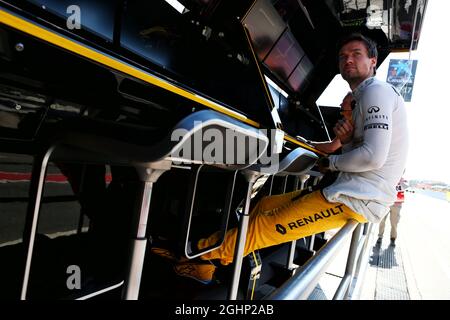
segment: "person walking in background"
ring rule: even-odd
[[[379,225],[378,239],[377,243],[381,244],[385,228],[387,217],[389,215],[391,227],[390,234],[391,246],[395,246],[396,239],[398,234],[397,231],[398,225],[400,218],[400,213],[404,199],[404,193],[406,185],[404,179],[402,178],[396,188],[397,190],[397,199],[395,203],[391,206],[389,214],[385,216],[381,221]]]

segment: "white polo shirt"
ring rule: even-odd
[[[395,202],[397,193],[396,186],[400,180],[405,169],[408,147],[408,139],[407,116],[403,98],[393,86],[372,77],[364,81],[354,90],[353,95],[357,105],[353,111],[354,133],[353,140],[342,148],[342,155],[330,155],[330,170],[335,171],[342,171],[334,183],[323,190],[324,195],[328,201],[344,203],[354,211],[363,215],[371,222],[379,222],[388,212],[391,205]]]

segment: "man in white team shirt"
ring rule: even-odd
[[[342,141],[343,146],[341,155],[333,155],[329,157],[329,169],[342,172],[334,183],[322,191],[328,201],[343,203],[372,222],[378,222],[387,214],[397,195],[396,186],[402,175],[406,163],[408,147],[408,140],[407,117],[403,99],[396,89],[390,85],[374,78],[377,59],[376,45],[372,42],[357,33],[347,38],[341,46],[339,53],[339,66],[342,77],[348,82],[353,92],[353,96],[356,101],[356,106],[353,112],[354,131],[353,136]],[[349,125],[345,122],[338,131],[344,132]]]
[[[353,34],[342,41],[339,47],[339,68],[342,76],[349,84],[356,102],[352,115],[351,120],[344,118],[337,123],[334,130],[342,145],[342,154],[321,158],[318,164],[321,171],[340,171],[338,177],[331,185],[308,194],[297,191],[281,195],[265,197],[258,202],[250,214],[247,239],[244,250],[244,256],[255,250],[294,240],[335,228],[342,227],[350,218],[362,223],[369,221],[378,223],[388,212],[396,197],[396,186],[404,170],[406,159],[408,142],[405,107],[401,95],[390,85],[374,78],[377,61],[377,51],[375,43],[360,34]],[[197,260],[178,259],[166,249],[154,247],[151,252],[173,259],[176,263],[173,268],[177,274],[195,279],[208,284],[213,278],[215,266],[212,262],[216,260],[225,265],[232,262],[237,234],[237,228],[227,231],[223,244],[217,249],[204,254]],[[221,234],[218,232],[193,244],[200,250],[220,241]]]

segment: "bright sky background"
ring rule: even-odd
[[[412,101],[406,104],[408,115],[410,146],[406,171],[405,175],[406,179],[417,179],[443,181],[450,184],[450,56],[450,28],[448,23],[450,8],[450,0],[429,0],[423,23],[418,49],[411,54],[411,59],[418,60],[416,75],[413,92]],[[338,105],[349,89],[345,81],[339,76],[333,83],[333,87],[318,100],[318,105]],[[391,54],[377,70],[377,77],[385,82],[390,59],[408,59],[409,54]]]

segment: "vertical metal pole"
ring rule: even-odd
[[[138,225],[135,239],[133,239],[131,253],[131,257],[128,268],[127,278],[124,285],[124,296],[126,300],[136,300],[138,299],[142,273],[147,241],[146,236],[146,232],[148,217],[153,186],[153,182],[146,181],[144,187]]]
[[[349,296],[351,291],[354,277],[359,273],[358,269],[358,263],[360,263],[361,259],[364,254],[365,248],[367,244],[367,237],[363,243],[360,243],[362,240],[364,236],[363,234],[364,230],[364,226],[363,224],[359,224],[355,231],[356,232],[357,230],[356,238],[357,236],[356,248],[353,250],[355,251],[353,255],[349,254],[353,260],[353,262],[350,277],[351,280],[349,285],[345,292],[344,299],[348,299]],[[352,246],[353,244],[353,238],[352,240]]]
[[[362,229],[362,225],[359,223],[353,232],[347,260],[346,268],[344,277],[339,286],[332,300],[342,299],[342,297],[346,295],[350,286],[354,271],[356,258],[357,258],[358,248],[360,238]]]
[[[310,251],[314,251],[314,249],[315,235],[308,236],[309,242],[308,250]],[[316,186],[320,180],[321,178],[320,176],[316,176],[313,181],[313,186]]]
[[[161,161],[159,162],[151,163],[151,167],[141,167],[137,166],[136,168],[141,180],[144,184],[140,210],[138,218],[135,238],[133,239],[131,247],[131,255],[122,294],[126,300],[137,300],[138,298],[144,263],[147,240],[146,235],[147,225],[150,205],[152,194],[153,185],[163,173],[171,168],[171,161]]]
[[[272,175],[271,178],[269,191],[269,195],[272,195],[272,191],[274,179],[275,175]]]
[[[293,240],[290,244],[287,261],[287,267],[289,270],[293,270],[296,266],[293,261],[294,261],[295,256],[296,244],[297,240]],[[296,176],[294,186],[295,184],[295,190],[303,190],[306,179],[304,179],[304,175],[300,176]]]
[[[314,179],[313,184],[314,186],[317,185],[320,180],[321,180],[321,176],[316,176]]]
[[[364,277],[364,273],[366,270],[366,268],[362,268],[361,265],[363,261],[367,266],[368,262],[370,253],[367,249],[368,244],[372,239],[372,231],[373,223],[368,222],[364,224],[364,228],[363,235],[365,238],[363,247],[357,261],[353,278],[356,281],[355,284],[351,283],[350,286],[350,290],[345,294],[344,299],[351,299],[351,297],[361,289],[363,278],[358,281],[361,271],[363,272],[362,277]]]
[[[308,250],[310,251],[314,251],[315,235],[311,235],[310,237],[309,235],[309,243]]]
[[[77,234],[81,234],[82,232],[83,227],[84,223],[84,213],[80,211],[79,222],[78,220]]]
[[[283,187],[282,193],[284,194],[286,191],[288,179],[289,176],[287,176],[284,178]]]
[[[40,155],[35,158],[33,165],[32,179],[30,185],[30,199],[32,199],[28,207],[25,227],[23,237],[23,243],[25,244],[27,253],[26,257],[24,274],[21,293],[21,300],[26,300],[32,258],[36,233],[42,196],[46,173],[50,157],[56,146],[51,146],[44,155]]]
[[[82,166],[80,183],[79,190],[79,194],[81,195],[83,191],[83,187],[85,179],[86,171],[86,164],[83,164]],[[84,222],[84,213],[82,207],[80,210],[79,222],[78,220],[77,234],[81,234]]]
[[[252,187],[259,174],[253,173],[248,174],[244,173],[248,182],[248,186],[243,214],[239,222],[238,232],[236,240],[234,256],[234,266],[231,285],[228,297],[229,300],[236,300],[238,292],[242,264],[247,234],[249,219],[249,208],[251,199]]]
[[[294,261],[296,248],[296,240],[294,240],[290,242],[289,250],[288,254],[287,267],[288,270],[294,270],[296,266],[295,265],[293,261]]]
[[[301,182],[301,178],[300,180],[299,176],[295,176],[294,188],[295,192],[297,190],[299,190],[299,185]]]
[[[355,269],[355,275],[353,275],[357,278],[359,276],[360,268],[364,255],[365,252],[367,248],[367,246],[369,242],[370,236],[372,229],[373,223],[371,223],[369,222],[364,224],[363,236],[366,236],[363,249],[361,253],[358,258]]]
[[[290,244],[287,258],[287,262],[286,266],[288,270],[294,270],[295,268],[294,262],[296,247],[296,240],[292,240]],[[294,187],[294,191],[297,190],[298,190],[301,179],[297,176],[295,178]],[[286,188],[286,183],[285,184],[285,190]],[[287,176],[286,178],[286,182],[287,182]]]

